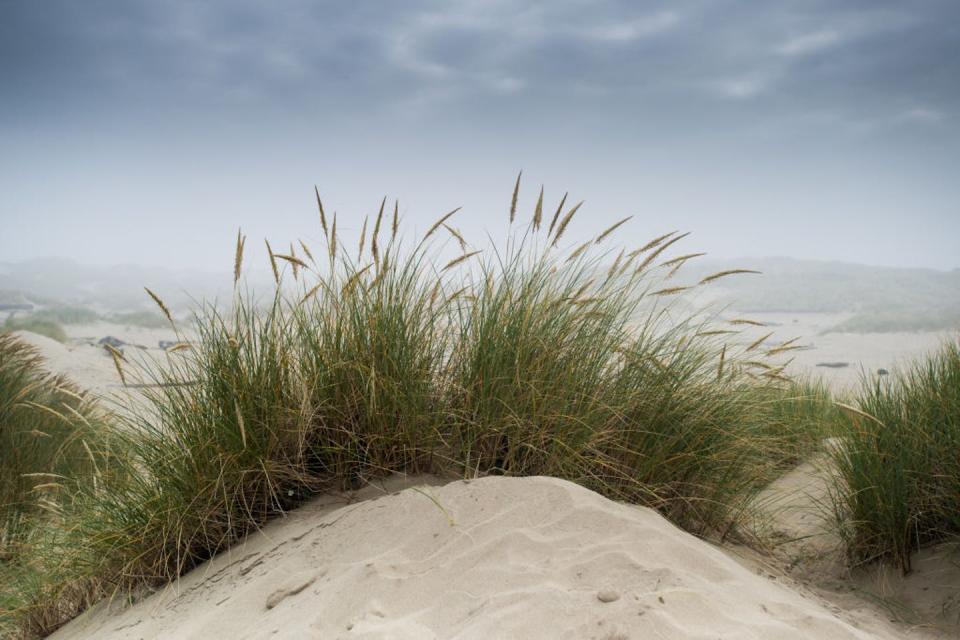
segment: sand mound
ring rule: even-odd
[[[13,333],[22,341],[32,346],[44,360],[43,367],[49,372],[62,375],[82,389],[92,392],[102,399],[106,406],[116,411],[126,411],[132,398],[143,412],[151,410],[149,403],[144,403],[143,398],[136,386],[126,387],[120,377],[110,353],[95,343],[94,338],[84,339],[72,338],[65,344],[41,335],[21,330]],[[128,382],[137,383],[136,373],[141,367],[159,362],[167,355],[162,349],[141,349],[131,346],[126,349],[123,366]],[[108,330],[116,325],[104,325]]]
[[[45,361],[44,365],[49,371],[63,375],[83,388],[97,392],[100,396],[108,396],[122,386],[112,360],[107,352],[102,348],[85,344],[63,344],[47,337],[23,330],[13,333],[22,341],[32,346]]]
[[[144,638],[354,638],[415,639],[564,638],[608,640],[632,638],[882,638],[855,628],[816,601],[746,569],[710,545],[677,529],[652,510],[618,504],[569,482],[548,478],[488,478],[439,486],[422,486],[343,506],[328,499],[311,503],[189,574],[178,583],[131,606],[100,605],[56,633],[53,638],[139,639]]]

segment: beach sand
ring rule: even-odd
[[[713,546],[674,527],[653,510],[613,502],[575,484],[558,479],[497,477],[433,486],[426,484],[347,504],[328,498],[314,501],[188,574],[181,581],[130,606],[100,604],[52,636],[58,639],[136,640],[143,638],[312,638],[421,639],[556,638],[609,640],[633,638],[782,638],[898,638],[897,630],[877,623],[867,630],[811,594],[803,595],[773,576],[749,570]],[[369,486],[364,495],[375,495],[379,489]]]
[[[884,369],[892,373],[909,365],[912,360],[936,349],[950,338],[956,336],[956,332],[944,331],[894,332],[884,333],[856,333],[827,331],[848,318],[852,314],[836,313],[743,313],[729,312],[729,317],[745,317],[763,323],[763,327],[741,327],[743,333],[730,341],[746,345],[773,331],[773,334],[763,345],[766,349],[797,337],[795,344],[802,348],[788,351],[774,359],[781,363],[791,361],[786,373],[796,376],[814,376],[823,379],[835,391],[842,393],[855,388],[864,376],[871,379],[876,377],[878,370]],[[820,365],[841,363],[847,366],[833,367]]]

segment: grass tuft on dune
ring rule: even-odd
[[[62,378],[45,373],[34,350],[10,334],[0,334],[0,634],[15,634],[18,629],[31,633],[44,631],[48,626],[42,619],[50,608],[48,586],[62,582],[56,575],[58,558],[48,556],[47,539],[63,524],[62,513],[83,485],[97,482],[107,462],[96,453],[103,450],[96,444],[106,432],[107,415],[91,400]],[[65,615],[58,611],[52,616],[59,621]]]
[[[688,531],[726,533],[736,526],[753,494],[810,444],[797,422],[808,416],[780,403],[798,395],[777,365],[765,363],[757,343],[744,348],[725,342],[731,333],[680,303],[688,291],[735,273],[718,273],[685,285],[676,272],[691,255],[669,257],[682,236],[671,232],[639,247],[614,248],[612,237],[624,220],[577,247],[566,247],[562,238],[581,206],[560,203],[547,226],[542,195],[528,224],[519,220],[514,192],[506,241],[474,248],[457,230],[454,209],[413,242],[402,238],[396,206],[365,222],[358,243],[347,245],[317,197],[325,246],[277,252],[267,243],[277,289],[260,299],[241,284],[245,238],[238,234],[234,300],[228,309],[200,306],[193,321],[197,339],[169,351],[166,364],[141,370],[118,360],[128,380],[145,384],[146,410],[132,405],[87,445],[92,459],[102,460],[93,477],[81,468],[56,502],[48,533],[34,546],[33,571],[9,578],[0,620],[27,635],[51,631],[96,598],[172,580],[286,510],[329,488],[351,487],[397,470],[459,475],[549,475],[573,480],[605,495],[656,508]]]
[[[853,407],[847,407],[849,421],[842,433],[842,445],[831,450],[838,473],[833,494],[834,509],[852,562],[857,564],[884,559],[893,560],[905,572],[909,571],[911,554],[924,545],[960,535],[960,341],[946,342],[941,349],[895,376],[864,380]]]

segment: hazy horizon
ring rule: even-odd
[[[74,258],[69,256],[39,255],[16,260],[0,259],[0,266],[59,263],[52,266],[59,267],[77,266],[82,268],[103,269],[126,267],[175,273],[195,273],[218,277],[228,277],[232,283],[233,253],[226,262],[220,265],[159,264],[131,261],[126,262],[110,261],[100,262]],[[960,267],[944,268],[909,265],[874,264],[827,258],[809,258],[780,255],[745,255],[724,257],[706,253],[697,260],[689,263],[693,266],[734,265],[745,268],[755,268],[758,262],[775,261],[789,261],[812,267],[834,265],[880,271],[891,270],[925,271],[947,274],[960,271]],[[252,251],[245,250],[243,268],[244,275],[254,274],[259,278],[273,281],[266,251],[256,247]],[[231,250],[235,250],[235,234],[230,243]],[[610,255],[608,260],[600,262],[607,264],[616,258]],[[299,244],[294,240],[295,250],[299,253]]]
[[[886,266],[955,269],[960,267],[960,91],[960,5],[944,0],[914,2],[790,2],[760,5],[740,1],[663,3],[478,1],[390,3],[228,2],[60,2],[0,3],[0,141],[0,263],[55,255],[94,265],[136,265],[228,270],[238,226],[258,244],[320,237],[312,188],[317,184],[330,211],[340,211],[341,228],[354,235],[384,197],[399,199],[411,233],[424,229],[450,208],[464,206],[455,223],[470,237],[503,236],[515,173],[525,170],[520,212],[528,217],[542,183],[549,208],[569,189],[571,201],[587,201],[566,238],[571,244],[627,215],[636,216],[620,238],[630,245],[674,229],[694,232],[684,246],[720,259],[778,256]]]

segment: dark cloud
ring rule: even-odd
[[[247,102],[314,101],[333,89],[350,90],[357,108],[372,108],[440,89],[467,100],[476,94],[511,95],[534,108],[548,103],[557,87],[571,88],[571,100],[635,96],[790,101],[793,109],[865,109],[876,114],[922,109],[945,117],[955,113],[960,99],[959,5],[953,2],[804,2],[782,3],[723,2],[649,3],[611,2],[327,2],[82,2],[4,2],[0,59],[6,116],[80,108],[123,111],[137,105],[194,103],[200,108]]]
[[[7,167],[22,177],[0,185],[12,191],[14,205],[0,205],[0,216],[25,220],[42,208],[40,192],[44,171],[74,176],[81,162],[122,181],[133,158],[179,180],[187,159],[208,175],[228,161],[235,173],[256,173],[281,185],[275,166],[299,164],[302,174],[366,166],[384,149],[410,148],[403,168],[431,173],[458,153],[474,174],[541,164],[560,175],[632,180],[633,172],[659,176],[652,185],[710,184],[724,197],[735,191],[746,223],[782,201],[770,194],[776,183],[783,198],[798,206],[815,183],[835,196],[817,202],[821,225],[854,206],[843,184],[898,186],[896,197],[867,194],[895,220],[891,202],[917,200],[934,226],[945,226],[960,194],[947,178],[960,146],[960,4],[953,0],[851,0],[633,2],[629,0],[435,0],[342,2],[225,0],[157,2],[153,0],[0,0],[0,139],[6,140]],[[663,195],[664,204],[683,206],[683,198]],[[90,195],[89,207],[111,208]],[[762,182],[753,199],[742,194]],[[853,217],[862,225],[867,206]],[[718,201],[706,196],[696,206]]]

